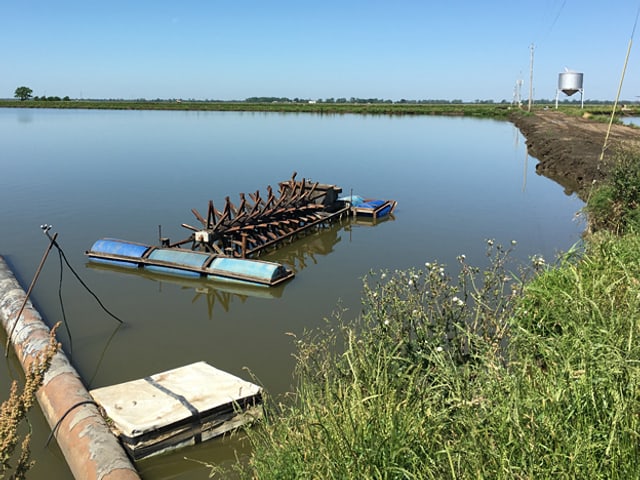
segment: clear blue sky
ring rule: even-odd
[[[253,96],[274,96],[307,98],[458,99],[469,101],[477,99],[512,100],[517,79],[523,79],[522,98],[529,98],[530,45],[534,44],[534,98],[555,98],[558,75],[565,67],[584,73],[585,99],[615,99],[640,0],[486,0],[303,0],[293,1],[269,0],[111,0],[97,1],[6,0],[0,3],[0,98],[12,97],[16,87],[23,85],[33,88],[33,94],[77,98],[148,98],[243,99]],[[640,39],[635,37],[621,97],[635,101],[640,94]]]

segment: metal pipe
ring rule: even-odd
[[[54,357],[43,383],[37,394],[37,398],[46,419],[52,429],[61,450],[74,477],[79,480],[140,480],[138,473],[118,441],[109,428],[85,387],[80,377],[61,349]],[[27,371],[36,358],[47,346],[50,330],[35,309],[3,258],[0,255],[0,320],[6,332],[16,331],[12,337],[15,352],[24,370]],[[17,315],[23,303],[26,304],[21,314]]]

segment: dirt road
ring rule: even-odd
[[[539,161],[536,167],[537,172],[552,179],[562,185],[568,193],[577,193],[583,200],[593,184],[604,180],[611,165],[614,152],[619,149],[640,149],[640,128],[613,124],[603,162],[600,159],[609,124],[578,117],[570,116],[554,110],[534,111],[531,115],[514,114],[511,119],[525,137],[529,153]]]

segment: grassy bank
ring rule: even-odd
[[[516,107],[506,103],[421,103],[417,102],[395,103],[373,103],[285,102],[207,101],[131,100],[21,100],[0,100],[0,108],[40,108],[73,109],[128,110],[211,111],[260,112],[335,114],[390,115],[424,115],[461,116],[479,118],[508,119]],[[574,116],[587,116],[595,120],[608,121],[612,110],[612,105],[587,105],[584,109],[574,105],[560,105],[559,111]],[[624,113],[621,107],[618,108],[620,115],[635,116],[640,115],[640,110],[634,105],[625,108]],[[533,109],[554,108],[552,104],[535,104]],[[526,107],[519,110],[526,113]]]
[[[514,265],[507,249],[487,241],[488,269],[473,268],[462,255],[454,269],[434,262],[406,271],[371,273],[364,283],[362,313],[344,312],[327,321],[326,327],[297,339],[297,387],[288,399],[269,405],[267,420],[249,433],[254,449],[248,465],[240,468],[242,476],[257,478],[464,478],[518,479],[523,478],[640,478],[640,416],[640,237],[635,220],[636,203],[628,201],[629,195],[610,194],[622,185],[599,193],[608,199],[612,216],[625,211],[616,235],[604,228],[589,236],[580,250],[568,253],[551,267],[542,258],[533,258],[530,265]]]
[[[333,103],[285,102],[263,103],[240,102],[170,101],[85,101],[81,100],[59,101],[28,100],[24,101],[12,100],[0,100],[0,108],[48,108],[71,109],[144,110],[210,111],[284,112],[292,113],[347,114],[396,115],[440,115],[463,116],[495,118],[506,118],[512,107],[507,104],[440,104],[400,103]]]

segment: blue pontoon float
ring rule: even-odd
[[[227,257],[215,254],[178,248],[170,248],[158,247],[111,238],[97,240],[86,254],[91,261],[135,268],[144,268],[148,270],[157,272],[195,277],[204,277],[219,281],[246,283],[265,286],[276,286],[294,277],[294,272],[288,268],[277,263],[258,260]]]

